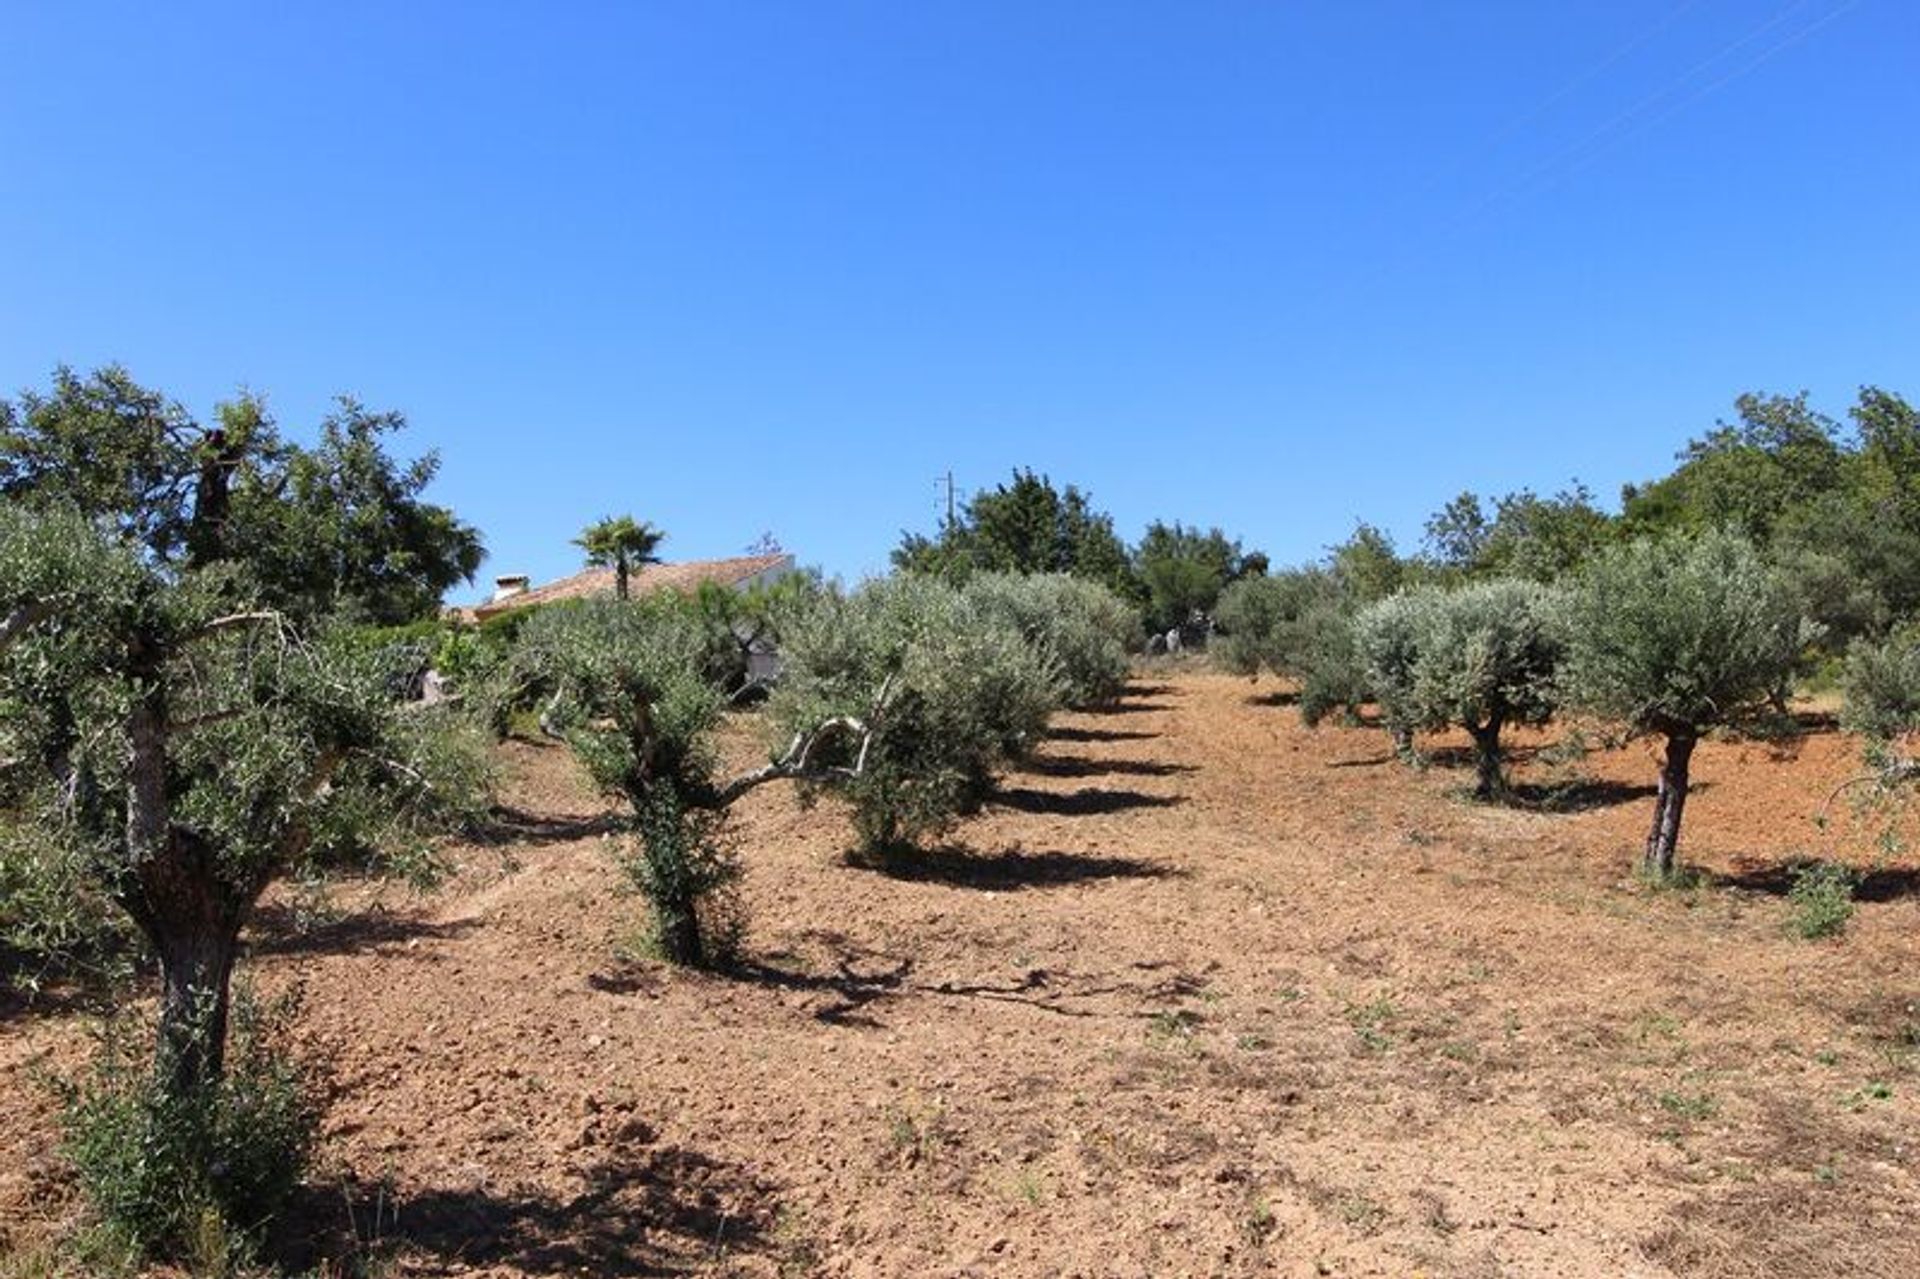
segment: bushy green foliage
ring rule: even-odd
[[[1143,598],[1148,628],[1155,633],[1190,625],[1194,618],[1211,616],[1226,585],[1244,576],[1257,576],[1266,572],[1264,555],[1244,553],[1240,543],[1216,527],[1208,530],[1155,520],[1147,527],[1133,553],[1133,570],[1138,583],[1137,594]]]
[[[1351,604],[1333,574],[1321,569],[1298,569],[1236,581],[1222,594],[1216,615],[1220,636],[1214,649],[1225,667],[1238,673],[1255,675],[1264,670],[1299,682],[1301,716],[1311,725],[1339,708],[1355,715],[1365,696],[1362,667],[1351,629]]]
[[[1026,639],[1052,662],[1060,678],[1066,705],[1089,706],[1110,701],[1122,693],[1129,671],[1129,651],[1139,641],[1139,613],[1103,586],[1063,574],[1014,575],[993,573],[977,575],[966,583],[965,597],[986,621],[1006,627]]]
[[[1452,726],[1465,728],[1475,741],[1478,755],[1478,792],[1484,799],[1505,793],[1506,783],[1501,766],[1499,738],[1505,726],[1545,723],[1554,709],[1553,684],[1560,647],[1554,628],[1554,592],[1536,583],[1515,579],[1490,579],[1433,595],[1421,611],[1424,627],[1415,647],[1412,698],[1414,719],[1422,726],[1435,729]]]
[[[1661,881],[1672,875],[1693,745],[1708,729],[1751,721],[1779,699],[1817,631],[1801,618],[1791,593],[1748,541],[1736,533],[1714,532],[1691,538],[1646,539],[1609,549],[1588,565],[1559,608],[1564,647],[1559,684],[1565,699],[1579,710],[1666,738],[1666,757],[1643,870]]]
[[[362,622],[401,623],[432,613],[442,592],[472,577],[484,555],[478,534],[449,511],[420,498],[438,471],[434,454],[402,464],[386,452],[386,440],[406,424],[398,413],[372,413],[348,397],[340,399],[310,448],[283,440],[261,399],[249,395],[218,407],[216,422],[203,426],[178,404],[134,382],[124,369],[111,365],[85,377],[61,367],[48,391],[24,391],[16,402],[0,401],[0,496],[64,507],[107,526],[115,540],[137,546],[162,565],[244,558],[250,599],[296,617],[334,616]]]
[[[48,837],[39,826],[0,815],[0,982],[30,992],[61,979],[109,976],[131,949],[130,927],[95,880],[88,875],[84,860],[74,849]]]
[[[1788,895],[1790,906],[1790,925],[1795,934],[1805,939],[1814,940],[1839,935],[1854,914],[1853,897],[1858,878],[1850,868],[1829,863],[1814,863],[1796,868]]]
[[[109,1022],[89,1073],[58,1084],[63,1103],[64,1151],[100,1224],[136,1254],[196,1263],[196,1269],[230,1265],[244,1257],[205,1257],[209,1238],[243,1253],[257,1242],[298,1184],[314,1149],[319,1113],[317,1102],[286,1045],[292,1004],[260,1004],[243,988],[236,1000],[226,1073],[184,1092],[163,1086],[151,1063],[133,1047],[125,1026]]]
[[[1412,738],[1422,721],[1416,694],[1416,672],[1421,638],[1427,627],[1425,614],[1433,596],[1427,591],[1403,591],[1367,606],[1356,615],[1353,625],[1354,642],[1362,677],[1403,757],[1412,763]]]
[[[1596,559],[1564,598],[1560,609],[1566,645],[1561,683],[1568,699],[1583,710],[1642,732],[1698,734],[1711,727],[1738,723],[1764,710],[1791,676],[1811,635],[1786,588],[1750,542],[1735,534],[1712,532],[1693,538],[1645,539],[1611,549]]]
[[[637,522],[629,514],[617,517],[606,517],[587,527],[575,543],[583,550],[588,565],[613,568],[616,576],[616,599],[628,599],[630,576],[633,570],[659,561],[656,551],[666,538],[665,532],[646,522]]]
[[[873,852],[938,833],[990,792],[994,770],[1029,753],[1063,694],[1054,661],[1015,630],[990,617],[959,591],[929,577],[908,574],[867,582],[851,593],[830,592],[786,634],[783,654],[787,669],[771,705],[782,739],[840,716],[857,718],[872,730],[865,740],[844,734],[821,744],[820,764],[861,769],[832,787],[850,802],[862,846]],[[815,783],[802,792],[812,797],[822,788]]]
[[[1844,705],[1842,725],[1866,738],[1871,750],[1883,750],[1920,729],[1920,627],[1908,627],[1877,643],[1856,644],[1848,655],[1843,674]]]
[[[640,847],[622,862],[651,905],[660,952],[676,963],[705,964],[723,956],[729,929],[710,908],[738,873],[715,812],[717,759],[712,738],[726,701],[711,676],[715,646],[714,629],[689,600],[663,593],[626,601],[606,597],[543,611],[521,633],[517,663],[554,690],[546,723],[567,741],[599,789],[628,803]]]
[[[1016,470],[1010,483],[976,493],[934,539],[908,534],[893,554],[893,565],[901,571],[939,576],[958,583],[975,572],[1066,573],[1096,581],[1127,597],[1136,591],[1128,550],[1114,530],[1112,517],[1093,508],[1090,496],[1071,484],[1058,490],[1049,478],[1028,470]]]

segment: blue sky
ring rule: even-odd
[[[411,444],[444,454],[437,496],[486,530],[493,572],[563,573],[577,564],[568,541],[590,517],[625,510],[666,527],[672,558],[733,554],[767,530],[806,560],[849,576],[881,568],[901,529],[932,530],[947,469],[967,491],[1028,465],[1089,489],[1131,538],[1153,517],[1221,525],[1284,561],[1312,557],[1366,517],[1413,546],[1425,516],[1458,490],[1555,489],[1577,475],[1603,496],[1658,472],[1743,389],[1802,390],[1836,413],[1868,382],[1920,397],[1920,6],[1905,0],[1326,1],[1318,3],[729,3],[201,6],[0,3],[0,389],[44,384],[53,365],[119,361],[201,413],[242,385],[265,391],[288,430],[308,431],[337,391],[411,416]]]

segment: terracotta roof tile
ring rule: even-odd
[[[691,593],[707,581],[731,587],[775,569],[792,565],[792,555],[779,553],[714,560],[646,565],[629,573],[629,591],[634,595],[665,589]],[[479,621],[521,607],[613,593],[615,576],[612,568],[591,568],[498,601],[488,601],[475,606],[472,612]]]

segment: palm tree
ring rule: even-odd
[[[666,538],[666,533],[647,522],[636,522],[629,514],[617,517],[606,517],[587,527],[575,543],[585,551],[589,566],[610,567],[614,568],[616,596],[623,601],[629,598],[629,575],[633,568],[661,562],[655,551]]]

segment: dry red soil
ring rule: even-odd
[[[1911,1276],[1920,1272],[1920,904],[1907,863],[1881,866],[1844,938],[1814,944],[1789,935],[1779,865],[1801,855],[1874,857],[1867,831],[1810,820],[1856,759],[1852,742],[1823,730],[1786,744],[1708,742],[1698,753],[1682,856],[1714,877],[1692,891],[1649,891],[1627,874],[1650,811],[1655,747],[1643,742],[1554,765],[1524,738],[1517,778],[1558,808],[1476,806],[1446,751],[1421,773],[1393,761],[1377,728],[1306,728],[1245,681],[1178,669],[1147,674],[1113,711],[1064,717],[1037,760],[946,847],[880,870],[848,864],[843,816],[764,787],[740,814],[751,928],[744,965],[726,974],[687,974],[617,957],[642,912],[614,869],[597,802],[560,748],[514,742],[501,758],[510,838],[454,851],[462,870],[434,895],[350,887],[340,920],[300,932],[269,910],[250,964],[265,991],[303,987],[305,1050],[328,1090],[323,1162],[289,1232],[387,1260],[388,1274],[1113,1275]],[[20,1245],[76,1211],[53,1158],[54,1120],[32,1064],[72,1065],[86,1048],[82,1018],[41,1008],[0,1019],[0,1244]]]

